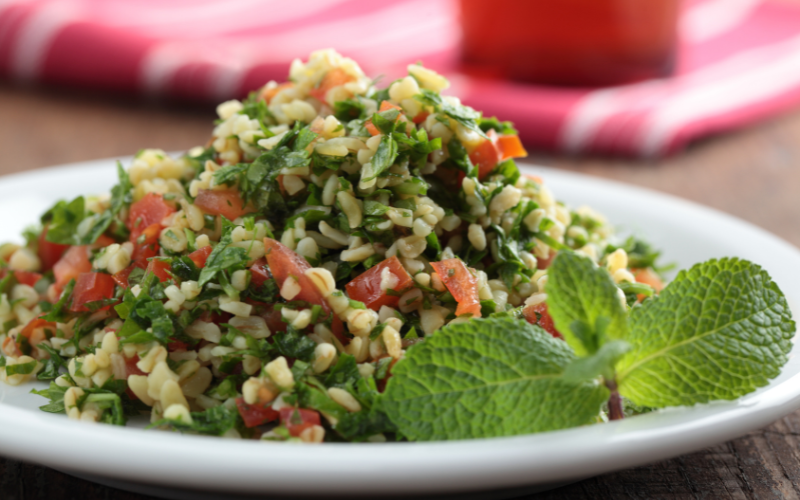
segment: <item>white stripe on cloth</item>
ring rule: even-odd
[[[775,46],[767,47],[771,51],[778,49],[783,53],[783,57],[760,64],[762,58],[758,53],[764,51],[753,51],[742,58],[742,64],[746,60],[752,63],[751,71],[743,71],[734,78],[722,79],[712,84],[689,89],[676,95],[660,105],[639,129],[638,154],[649,157],[660,155],[668,148],[673,137],[683,128],[692,123],[751,105],[766,102],[796,88],[800,82],[800,35]]]
[[[90,20],[106,26],[134,30],[137,34],[156,38],[188,40],[224,35],[232,35],[251,30],[264,30],[303,18],[309,15],[327,9],[334,8],[348,0],[304,0],[302,8],[287,8],[286,0],[227,0],[223,2],[212,0],[184,2],[143,2],[139,0],[116,0],[112,2],[93,0],[83,0],[95,4]]]
[[[12,43],[11,50],[11,74],[20,81],[33,81],[38,78],[43,66],[52,43],[63,28],[81,17],[80,9],[71,4],[56,3],[44,8],[37,9],[34,14],[29,17],[21,28],[17,37]]]
[[[764,0],[710,0],[692,7],[682,16],[679,27],[681,39],[685,42],[695,44],[707,41],[723,34],[735,28],[744,22],[755,8],[762,4]]]
[[[173,76],[184,67],[200,64],[210,66],[209,79],[204,85],[210,97],[226,97],[236,94],[242,78],[250,69],[261,64],[286,62],[328,45],[358,61],[368,72],[402,62],[412,62],[422,55],[457,47],[459,37],[458,24],[452,13],[452,2],[430,2],[426,0],[416,0],[359,16],[343,18],[328,23],[309,26],[271,36],[244,39],[228,38],[209,40],[203,43],[181,41],[158,44],[145,56],[140,71],[141,84],[144,90],[155,95],[167,92]],[[392,19],[392,26],[387,28],[385,24],[387,19]],[[352,33],[359,33],[359,38],[353,37]]]

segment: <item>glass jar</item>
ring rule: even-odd
[[[462,0],[463,61],[468,71],[538,83],[586,86],[611,85],[670,75],[674,67],[677,42],[677,23],[681,0]]]

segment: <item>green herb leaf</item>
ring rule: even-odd
[[[436,110],[448,116],[462,125],[479,133],[481,136],[486,137],[485,133],[478,124],[481,117],[481,113],[467,106],[461,105],[454,105],[445,100],[437,93],[426,89],[422,89],[420,94],[413,97],[426,105],[433,106]]]
[[[190,413],[192,422],[188,423],[181,420],[175,420],[163,419],[152,424],[148,427],[168,426],[183,433],[194,433],[208,435],[220,436],[229,430],[236,427],[240,421],[239,412],[235,409],[231,409],[224,405],[220,405],[201,412],[194,412]]]
[[[627,313],[617,294],[617,288],[607,270],[596,266],[590,259],[571,252],[565,251],[558,254],[548,270],[547,297],[548,311],[554,321],[556,329],[560,331],[578,356],[585,356],[595,352],[608,340],[625,339],[627,330]],[[607,318],[607,323],[597,321],[602,317]],[[579,330],[581,324],[589,330]]]
[[[35,360],[25,363],[11,365],[7,365],[5,368],[7,376],[18,375],[27,375],[33,373],[36,367],[37,363]]]
[[[99,214],[87,213],[84,198],[80,196],[70,202],[60,201],[52,208],[42,216],[42,223],[50,224],[45,238],[51,242],[72,245],[86,245],[94,243],[100,235],[105,232],[122,209],[132,201],[131,192],[132,186],[127,173],[118,161],[117,166],[119,182],[111,191],[111,201],[109,209]]]
[[[219,242],[210,253],[205,266],[200,273],[198,281],[200,288],[213,279],[221,271],[244,266],[248,261],[249,257],[245,248],[228,246],[233,242],[232,237],[232,232],[235,227],[232,223],[223,217],[223,234]]]
[[[554,430],[588,424],[597,417],[601,405],[608,395],[607,389],[593,382],[571,383],[561,377],[564,369],[576,358],[567,344],[554,338],[538,327],[510,318],[487,318],[445,327],[423,343],[412,345],[404,359],[395,365],[381,404],[401,434],[412,440],[456,439],[503,436]]]
[[[69,307],[73,290],[75,285],[75,279],[72,279],[63,290],[59,299],[50,311],[43,318],[45,321],[66,323],[70,316]]]
[[[383,135],[374,156],[371,161],[372,169],[372,175],[371,175],[361,180],[366,181],[372,180],[388,169],[394,163],[398,153],[398,149],[397,142],[393,139],[391,135]]]
[[[615,340],[606,343],[595,353],[586,357],[576,359],[565,370],[563,376],[565,380],[572,382],[579,382],[593,379],[601,375],[607,380],[613,380],[614,374],[614,368],[619,359],[627,352],[631,349],[630,343],[622,340]]]
[[[617,364],[617,379],[621,393],[638,405],[658,407],[702,403],[716,399],[732,400],[765,385],[780,372],[787,359],[796,325],[782,292],[760,266],[737,258],[711,259],[682,272],[660,294],[632,309],[628,341],[635,347]]]
[[[299,359],[305,361],[312,361],[314,350],[316,347],[316,343],[305,335],[299,332],[290,326],[285,333],[273,335],[274,344],[280,354],[286,357]]]
[[[62,244],[76,245],[80,244],[79,238],[77,234],[78,227],[85,217],[85,201],[82,195],[68,203],[63,200],[60,201],[42,216],[42,223],[49,223],[46,240],[52,242]]]

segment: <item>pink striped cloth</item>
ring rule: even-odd
[[[303,0],[299,2],[275,0],[0,0],[0,75],[19,80],[195,99],[219,100],[241,96],[271,79],[284,80],[291,60],[305,57],[313,50],[330,46],[358,61],[369,75],[385,74],[388,80],[402,73],[407,64],[419,61],[448,75],[454,85],[450,91],[475,108],[515,122],[525,142],[537,148],[575,153],[605,153],[633,156],[660,156],[679,149],[695,138],[748,124],[800,103],[800,3],[787,0],[687,0],[681,22],[678,73],[671,78],[600,89],[575,89],[473,79],[458,73],[459,30],[457,5],[451,0]]]

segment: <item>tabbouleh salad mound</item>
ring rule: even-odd
[[[211,140],[177,159],[155,149],[140,150],[126,171],[119,165],[119,181],[110,196],[59,202],[42,216],[40,229],[28,231],[26,245],[4,244],[0,304],[1,380],[14,385],[35,379],[51,381],[50,388],[36,392],[52,400],[42,410],[65,413],[72,419],[125,425],[127,417],[149,412],[153,426],[220,436],[298,441],[380,441],[407,438],[380,403],[396,362],[402,365],[410,347],[455,326],[497,316],[512,318],[518,325],[537,324],[556,339],[562,337],[548,311],[548,268],[557,254],[576,253],[607,270],[617,303],[623,312],[663,286],[653,267],[657,252],[637,240],[611,245],[612,227],[591,208],[571,209],[558,201],[540,178],[521,175],[512,159],[527,156],[511,123],[484,116],[443,92],[448,80],[421,65],[408,66],[408,75],[379,90],[354,61],[327,49],[291,65],[288,83],[270,82],[244,100],[221,103]],[[596,403],[593,418],[603,414]]]

